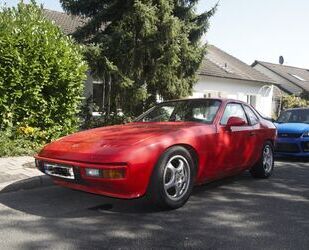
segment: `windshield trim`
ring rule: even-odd
[[[222,101],[221,99],[211,98],[207,99],[198,98],[194,99],[184,99],[172,100],[159,103],[156,104],[152,107],[140,115],[135,119],[134,118],[133,122],[144,122],[140,120],[151,112],[155,109],[161,106],[167,105],[171,103],[177,103],[186,102],[190,103],[195,102],[204,102],[215,101],[219,102],[219,105],[217,110],[212,120],[213,121],[193,121],[197,123],[208,124],[213,124],[215,120],[222,105]],[[174,121],[170,120],[164,122],[193,122],[191,121],[184,121],[186,120]]]
[[[276,121],[275,122],[279,124],[288,123],[298,123],[309,124],[309,122],[298,120],[300,121],[289,121],[291,120],[285,121],[279,121],[279,119],[282,115],[282,114],[290,112],[291,113],[290,117],[293,113],[296,114],[299,118],[299,112],[308,112],[309,114],[309,109],[303,108],[298,108],[296,109],[289,109],[282,111],[280,115]]]

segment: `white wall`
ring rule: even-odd
[[[247,101],[247,95],[256,95],[256,109],[264,115],[271,117],[272,113],[272,93],[267,97],[263,97],[259,94],[259,90],[265,85],[264,83],[254,82],[252,81],[238,80],[221,78],[205,76],[198,76],[198,82],[194,85],[192,98],[202,98],[206,94],[207,98],[207,93],[212,92],[221,92],[221,97],[224,98],[237,99],[235,100]]]
[[[272,113],[272,95],[267,97],[263,97],[258,94],[260,89],[266,84],[256,82],[241,80],[237,80],[220,78],[204,76],[198,76],[198,82],[194,85],[192,97],[195,98],[203,98],[205,94],[210,91],[222,93],[222,98],[227,98],[245,101],[247,101],[247,95],[256,95],[257,97],[256,109],[261,113],[266,116],[271,117]],[[93,79],[89,74],[85,83],[84,96],[87,98],[93,94]]]
[[[254,68],[259,71],[273,80],[277,83],[281,85],[282,85],[283,88],[296,95],[300,95],[298,94],[302,93],[302,89],[293,84],[284,78],[273,72],[260,64],[256,64],[253,68]]]
[[[93,95],[93,78],[88,72],[87,74],[87,78],[85,82],[84,93],[84,95],[85,99],[89,99],[88,98]]]

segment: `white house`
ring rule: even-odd
[[[263,74],[236,58],[213,45],[208,45],[207,53],[199,70],[198,71],[198,81],[195,85],[193,91],[193,97],[218,97],[235,99],[244,101],[252,105],[260,112],[266,116],[272,117],[273,109],[273,85],[276,84],[272,79]],[[265,91],[265,89],[269,89],[269,91]]]

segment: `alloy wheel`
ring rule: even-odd
[[[268,173],[271,171],[273,164],[273,160],[274,156],[273,158],[273,152],[270,146],[268,145],[266,145],[263,150],[263,167],[266,173]]]
[[[163,181],[165,194],[167,195],[169,199],[176,201],[180,200],[186,193],[188,189],[190,180],[190,167],[188,162],[186,158],[180,155],[176,155],[169,159],[169,160],[166,165],[164,170]]]

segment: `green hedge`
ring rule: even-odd
[[[41,143],[31,140],[21,135],[17,135],[12,133],[13,132],[5,131],[0,131],[0,157],[7,156],[31,155],[35,153],[42,147]]]
[[[83,59],[81,46],[77,45],[71,38],[63,34],[60,29],[44,17],[41,9],[33,2],[28,5],[21,3],[15,8],[3,8],[0,13],[0,131],[10,131],[10,138],[16,138],[16,136],[24,136],[27,140],[44,143],[52,139],[71,132],[77,128],[79,123],[78,114],[81,103],[84,83],[86,76],[87,65]]]

